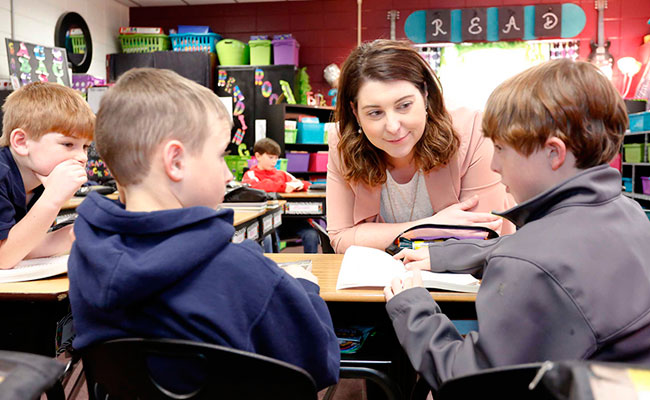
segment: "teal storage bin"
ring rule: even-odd
[[[324,129],[325,123],[316,123],[298,122],[298,128],[297,143],[310,144],[324,144]]]
[[[625,192],[632,192],[632,179],[628,177],[623,177],[622,180],[622,185],[624,189]]]
[[[171,34],[169,35],[172,42],[173,51],[202,52],[216,52],[216,43],[223,39],[220,34],[212,33],[186,33],[184,34]]]
[[[639,113],[629,114],[630,131],[633,132],[650,131],[650,111],[648,111]]]

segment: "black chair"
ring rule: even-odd
[[[398,400],[402,398],[400,389],[394,381],[387,375],[381,371],[372,368],[351,366],[341,366],[340,371],[340,379],[362,379],[375,384],[379,389],[386,400]],[[331,400],[335,394],[337,389],[337,385],[329,387],[321,400]]]
[[[90,399],[142,399],[256,399],[296,399],[317,400],[317,393],[314,381],[306,371],[290,364],[264,356],[221,346],[184,340],[128,338],[108,341],[81,350]],[[171,382],[180,375],[193,378],[196,382]]]
[[[64,373],[66,366],[52,358],[29,353],[9,351],[0,351],[0,400],[13,400],[18,399],[31,400],[40,399],[42,394],[46,394],[48,400],[65,400],[63,388],[60,380]]]
[[[322,252],[325,254],[334,254],[335,252],[331,244],[330,239],[326,230],[318,223],[311,218],[309,218],[308,223],[315,229],[319,236],[321,244]]]

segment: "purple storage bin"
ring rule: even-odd
[[[291,64],[297,66],[299,61],[299,50],[300,44],[294,39],[282,39],[280,40],[273,40],[274,64],[277,65],[287,65]]]
[[[286,153],[287,161],[287,172],[304,172],[308,171],[309,163],[310,158],[309,153],[288,152]]]
[[[650,177],[641,176],[640,178],[642,182],[642,190],[643,194],[650,195]]]

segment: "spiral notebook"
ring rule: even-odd
[[[0,270],[0,283],[4,283],[26,281],[41,279],[67,273],[67,269],[68,255],[59,256],[26,260],[19,262],[14,268],[5,270]]]

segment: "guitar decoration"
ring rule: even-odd
[[[607,77],[611,79],[612,75],[613,56],[609,53],[610,41],[604,39],[604,11],[607,7],[607,0],[595,0],[595,7],[598,12],[598,20],[597,43],[591,42],[590,46],[591,48],[591,52],[588,57],[588,60],[599,68]]]
[[[390,10],[387,14],[387,19],[390,20],[390,37],[391,41],[396,39],[395,28],[395,24],[396,20],[400,18],[400,14],[399,11],[394,10]]]

